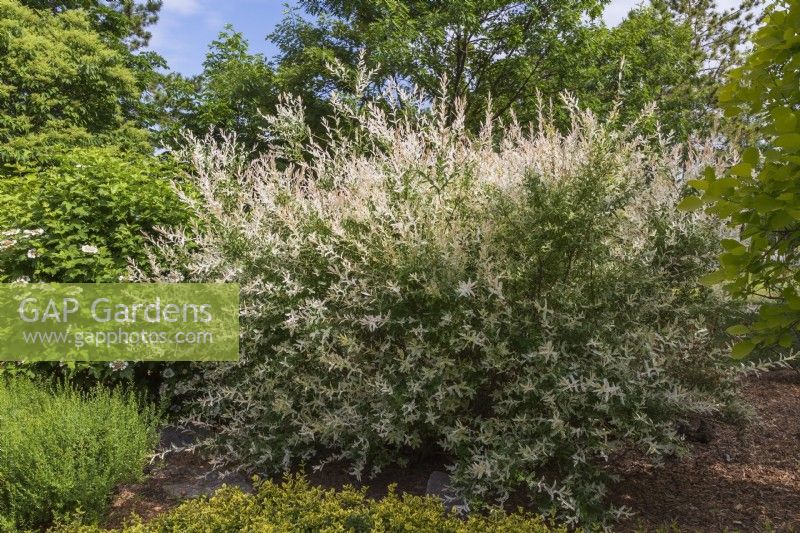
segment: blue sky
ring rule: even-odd
[[[230,23],[248,39],[252,50],[271,56],[277,51],[265,38],[282,18],[287,5],[295,5],[295,0],[164,0],[159,22],[152,28],[151,48],[167,59],[170,69],[188,75],[199,73],[202,69],[202,63],[209,43],[214,40],[225,24]],[[612,0],[605,10],[604,17],[608,25],[616,25],[630,10],[641,2],[637,0]],[[731,7],[737,0],[719,0],[720,7]]]
[[[249,40],[252,51],[262,52],[269,56],[273,55],[277,50],[265,38],[282,18],[287,5],[293,5],[295,1],[277,0],[164,0],[158,23],[151,28],[152,38],[149,47],[167,59],[170,69],[187,75],[200,73],[209,42],[215,39],[226,23],[230,23]]]

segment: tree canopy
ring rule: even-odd
[[[262,116],[273,111],[278,99],[279,90],[273,70],[263,55],[250,53],[248,41],[228,24],[215,41],[210,44],[201,75],[187,78],[178,74],[170,74],[163,78],[155,94],[156,104],[161,111],[160,140],[169,146],[179,138],[181,128],[202,136],[213,129],[236,133],[240,142],[249,147],[259,149],[264,149],[263,129],[266,125]]]
[[[159,12],[164,0],[147,0],[140,2],[133,0],[21,0],[22,4],[35,9],[45,9],[57,14],[70,10],[81,9],[88,15],[93,27],[102,34],[107,35],[112,39],[124,42],[133,49],[147,45],[151,36],[147,28],[157,22]]]
[[[800,186],[800,76],[800,3],[796,0],[779,0],[769,12],[763,25],[753,37],[754,48],[744,64],[730,72],[729,81],[719,92],[720,102],[729,116],[742,116],[753,124],[757,134],[756,142],[744,148],[739,162],[719,178],[709,171],[705,179],[691,182],[702,193],[702,197],[690,196],[684,200],[683,207],[696,210],[706,205],[706,211],[726,220],[737,236],[721,242],[725,250],[720,257],[720,269],[707,278],[709,283],[721,283],[734,296],[751,299],[761,304],[760,312],[752,324],[732,327],[731,333],[747,337],[734,348],[734,355],[744,357],[758,346],[767,347],[778,345],[786,348],[796,345],[800,313]]]
[[[457,2],[383,0],[379,2],[336,0],[301,0],[299,9],[290,12],[271,37],[280,48],[277,76],[282,87],[300,94],[318,110],[331,90],[342,88],[327,66],[333,60],[355,69],[362,55],[365,67],[376,70],[375,79],[414,84],[428,94],[444,94],[452,102],[463,96],[467,102],[467,120],[476,127],[483,119],[490,101],[495,114],[503,116],[513,111],[523,123],[535,119],[541,101],[558,103],[563,92],[570,92],[595,111],[605,112],[622,102],[624,119],[636,115],[651,101],[660,106],[662,124],[683,139],[693,130],[708,127],[714,106],[713,95],[727,69],[736,62],[737,52],[746,37],[756,0],[746,0],[738,10],[718,11],[714,0],[656,0],[652,5],[636,8],[618,27],[607,28],[600,19],[605,0],[545,1],[477,0]]]
[[[518,111],[535,109],[536,89],[548,96],[556,94],[564,88],[564,79],[578,67],[582,55],[571,51],[582,50],[592,24],[583,21],[599,17],[606,2],[602,0],[537,1],[473,0],[457,2],[383,0],[378,2],[338,0],[302,0],[299,5],[315,18],[310,19],[295,12],[288,15],[271,36],[281,49],[279,75],[287,86],[306,94],[322,97],[337,87],[336,80],[328,74],[326,63],[336,60],[351,66],[356,65],[360,54],[364,54],[366,68],[376,69],[375,79],[390,79],[400,83],[413,83],[428,94],[437,94],[442,90],[451,102],[460,97],[467,97],[467,115],[472,121],[482,120],[490,94],[500,115],[516,105]]]
[[[43,16],[42,12],[24,6],[13,0],[0,0],[0,86],[0,162],[34,158],[38,152],[50,150],[57,146],[96,145],[109,142],[141,151],[148,151],[147,134],[137,121],[136,110],[140,108],[142,83],[138,72],[130,66],[129,52],[109,43],[94,27],[89,14],[84,10],[68,10]]]

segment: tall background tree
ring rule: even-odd
[[[188,77],[173,73],[162,78],[154,94],[155,104],[160,111],[159,140],[168,147],[180,141],[181,130],[187,130],[197,135],[215,131],[236,132],[239,141],[244,145],[257,150],[265,148],[263,115],[274,111],[280,91],[272,68],[263,54],[250,53],[248,41],[228,24],[216,39],[211,43],[200,76]]]
[[[457,3],[428,0],[300,0],[269,37],[280,50],[275,60],[250,52],[247,40],[229,25],[210,46],[202,74],[191,78],[171,73],[159,79],[152,106],[160,142],[171,146],[183,128],[201,135],[213,129],[235,130],[244,143],[259,150],[265,149],[262,114],[274,111],[278,93],[286,92],[301,96],[313,131],[330,112],[329,101],[332,91],[348,92],[353,76],[332,72],[330,66],[335,61],[351,74],[362,68],[374,71],[371,91],[379,91],[385,83],[415,85],[427,94],[443,94],[452,107],[457,99],[465,99],[468,126],[477,130],[491,102],[492,112],[507,121],[512,113],[523,123],[535,120],[542,104],[566,120],[561,98],[566,91],[579,98],[582,105],[604,115],[616,109],[621,123],[631,122],[650,103],[658,105],[657,121],[681,143],[695,133],[708,134],[722,120],[714,96],[727,71],[740,62],[740,55],[761,0],[745,0],[735,9],[719,10],[714,0],[656,0],[633,9],[619,25],[607,28],[600,17],[607,0],[471,0]]]
[[[23,5],[40,10],[48,10],[54,14],[58,14],[70,10],[80,9],[86,13],[94,29],[114,40],[125,42],[130,48],[135,49],[147,45],[151,36],[148,27],[156,23],[158,19],[158,14],[163,2],[162,0],[146,0],[142,2],[134,0],[21,0]]]
[[[141,104],[142,72],[132,67],[132,53],[116,38],[105,36],[95,28],[89,12],[82,9],[69,9],[53,13],[29,8],[14,0],[0,0],[0,122],[0,161],[33,160],[41,153],[64,147],[111,143],[144,152],[149,150],[148,136],[137,117]]]
[[[580,65],[581,55],[593,24],[602,12],[606,0],[526,1],[492,0],[469,0],[462,2],[444,2],[427,0],[395,1],[300,0],[300,6],[312,19],[297,11],[290,13],[270,37],[281,49],[278,74],[285,86],[309,99],[323,98],[337,86],[337,81],[327,73],[327,63],[336,60],[354,67],[363,52],[367,68],[376,69],[376,80],[392,79],[399,83],[413,83],[428,94],[438,94],[442,89],[450,103],[466,96],[468,120],[475,123],[482,119],[490,95],[500,115],[514,107],[528,119],[535,108],[536,89],[547,95],[556,94],[566,86],[564,80]]]
[[[114,281],[125,270],[128,257],[142,259],[143,231],[149,231],[158,224],[181,220],[177,202],[168,185],[175,168],[155,157],[149,133],[136,114],[142,103],[140,72],[128,65],[133,53],[122,42],[125,36],[102,33],[95,25],[90,9],[33,9],[16,0],[0,0],[0,201],[0,227],[14,238],[0,248],[0,280],[23,278],[52,281]],[[89,253],[82,252],[84,246],[96,251]]]
[[[378,2],[343,0],[300,0],[299,8],[289,13],[270,38],[280,47],[277,74],[280,86],[303,96],[317,114],[324,113],[324,101],[332,90],[341,88],[326,66],[334,59],[354,69],[362,53],[367,68],[376,69],[375,79],[415,84],[430,95],[444,91],[449,100],[466,97],[468,120],[474,128],[482,121],[490,98],[495,113],[504,116],[513,111],[522,122],[534,119],[541,101],[558,103],[561,93],[568,90],[597,112],[606,112],[620,102],[624,120],[636,115],[651,101],[660,106],[662,124],[681,140],[697,129],[707,130],[714,121],[714,94],[727,70],[738,61],[738,52],[745,41],[759,0],[745,0],[741,6],[727,11],[719,10],[713,0],[656,0],[650,5],[637,8],[617,27],[607,28],[600,19],[605,0],[542,1],[474,0],[459,2],[382,0]]]
[[[741,61],[741,55],[759,7],[759,0],[747,0],[734,9],[719,10],[713,0],[656,0],[650,4],[633,9],[620,24],[612,28],[597,27],[578,73],[563,87],[580,97],[582,104],[604,114],[618,106],[621,122],[629,123],[650,103],[658,105],[658,120],[664,129],[673,133],[677,141],[685,140],[691,134],[708,134],[722,118],[716,103],[716,92],[724,82],[727,71]]]

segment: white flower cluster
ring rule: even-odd
[[[732,380],[710,334],[725,315],[725,304],[695,282],[712,264],[718,230],[699,216],[678,213],[674,207],[687,172],[716,162],[706,144],[691,145],[687,161],[657,139],[640,139],[628,130],[612,129],[590,114],[573,111],[571,128],[563,134],[545,118],[532,130],[487,121],[479,136],[468,134],[460,107],[453,112],[440,102],[396,94],[378,103],[333,98],[337,113],[324,143],[298,143],[304,130],[300,103],[287,99],[272,122],[276,130],[294,132],[292,139],[274,135],[275,151],[248,163],[233,141],[192,140],[183,156],[193,165],[191,192],[184,197],[200,219],[195,239],[169,230],[153,250],[154,280],[233,281],[241,284],[241,359],[238,363],[196,366],[194,376],[176,386],[193,398],[186,421],[214,429],[203,445],[221,465],[277,472],[303,462],[317,465],[346,460],[355,475],[374,474],[388,463],[407,460],[407,450],[435,448],[451,458],[454,481],[470,502],[501,502],[518,492],[576,522],[592,521],[604,508],[605,461],[620,448],[637,447],[655,460],[681,446],[674,430],[674,419],[690,412],[712,413],[731,403]]]
[[[22,230],[17,228],[1,231],[0,236],[5,238],[0,239],[0,251],[14,247],[18,243],[20,239],[24,240],[43,235],[44,230],[40,228],[29,230]],[[32,259],[37,256],[35,250],[28,250],[27,256]]]
[[[24,250],[26,260],[34,260],[40,257],[42,248],[34,248],[29,246],[39,244],[32,240],[45,234],[45,230],[41,228],[29,229],[12,228],[10,229],[0,229],[0,280],[20,284],[24,284],[30,282],[30,276],[21,274],[20,270],[24,272],[30,272],[30,261],[18,270],[14,267],[22,264],[18,259],[22,257],[21,250]]]

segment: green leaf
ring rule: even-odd
[[[747,163],[754,166],[758,164],[759,160],[759,152],[756,148],[752,147],[747,147],[742,153],[742,162]]]
[[[727,269],[720,269],[704,276],[700,278],[700,283],[707,286],[712,286],[717,284],[734,278],[736,274],[731,275]]]
[[[720,200],[712,207],[711,211],[717,215],[721,218],[727,218],[736,213],[740,211],[740,206],[736,204],[724,200]]]
[[[706,189],[708,187],[708,183],[706,180],[694,179],[693,180],[689,180],[687,181],[687,185],[701,191]]]
[[[758,195],[752,203],[753,207],[761,214],[766,214],[771,212],[781,207],[782,207],[783,203],[777,200],[766,195]]]
[[[770,216],[769,223],[769,228],[776,231],[783,230],[795,224],[795,218],[791,215],[784,209],[779,209],[781,210],[776,211]]]
[[[731,251],[743,247],[743,245],[738,241],[734,239],[722,239],[721,242],[722,247],[727,251]]]
[[[791,110],[785,107],[781,107],[773,110],[772,115],[776,132],[781,133],[791,133],[795,131],[797,124],[797,117]]]
[[[794,341],[793,337],[789,334],[785,333],[780,336],[778,343],[781,346],[785,348],[789,348],[793,345]]]
[[[677,209],[684,211],[694,211],[699,209],[703,207],[703,201],[700,197],[696,196],[687,196],[677,205]]]
[[[746,340],[738,343],[733,346],[731,352],[731,356],[735,359],[742,359],[748,356],[754,349],[756,345],[751,341]]]
[[[796,151],[800,149],[800,134],[796,133],[789,133],[778,136],[775,140],[775,146],[776,146],[792,151]]]
[[[727,333],[734,336],[739,336],[748,334],[750,331],[749,327],[741,324],[737,324],[726,329]]]
[[[742,177],[747,178],[751,177],[752,173],[752,165],[746,162],[742,162],[734,166],[730,170],[731,174]]]

